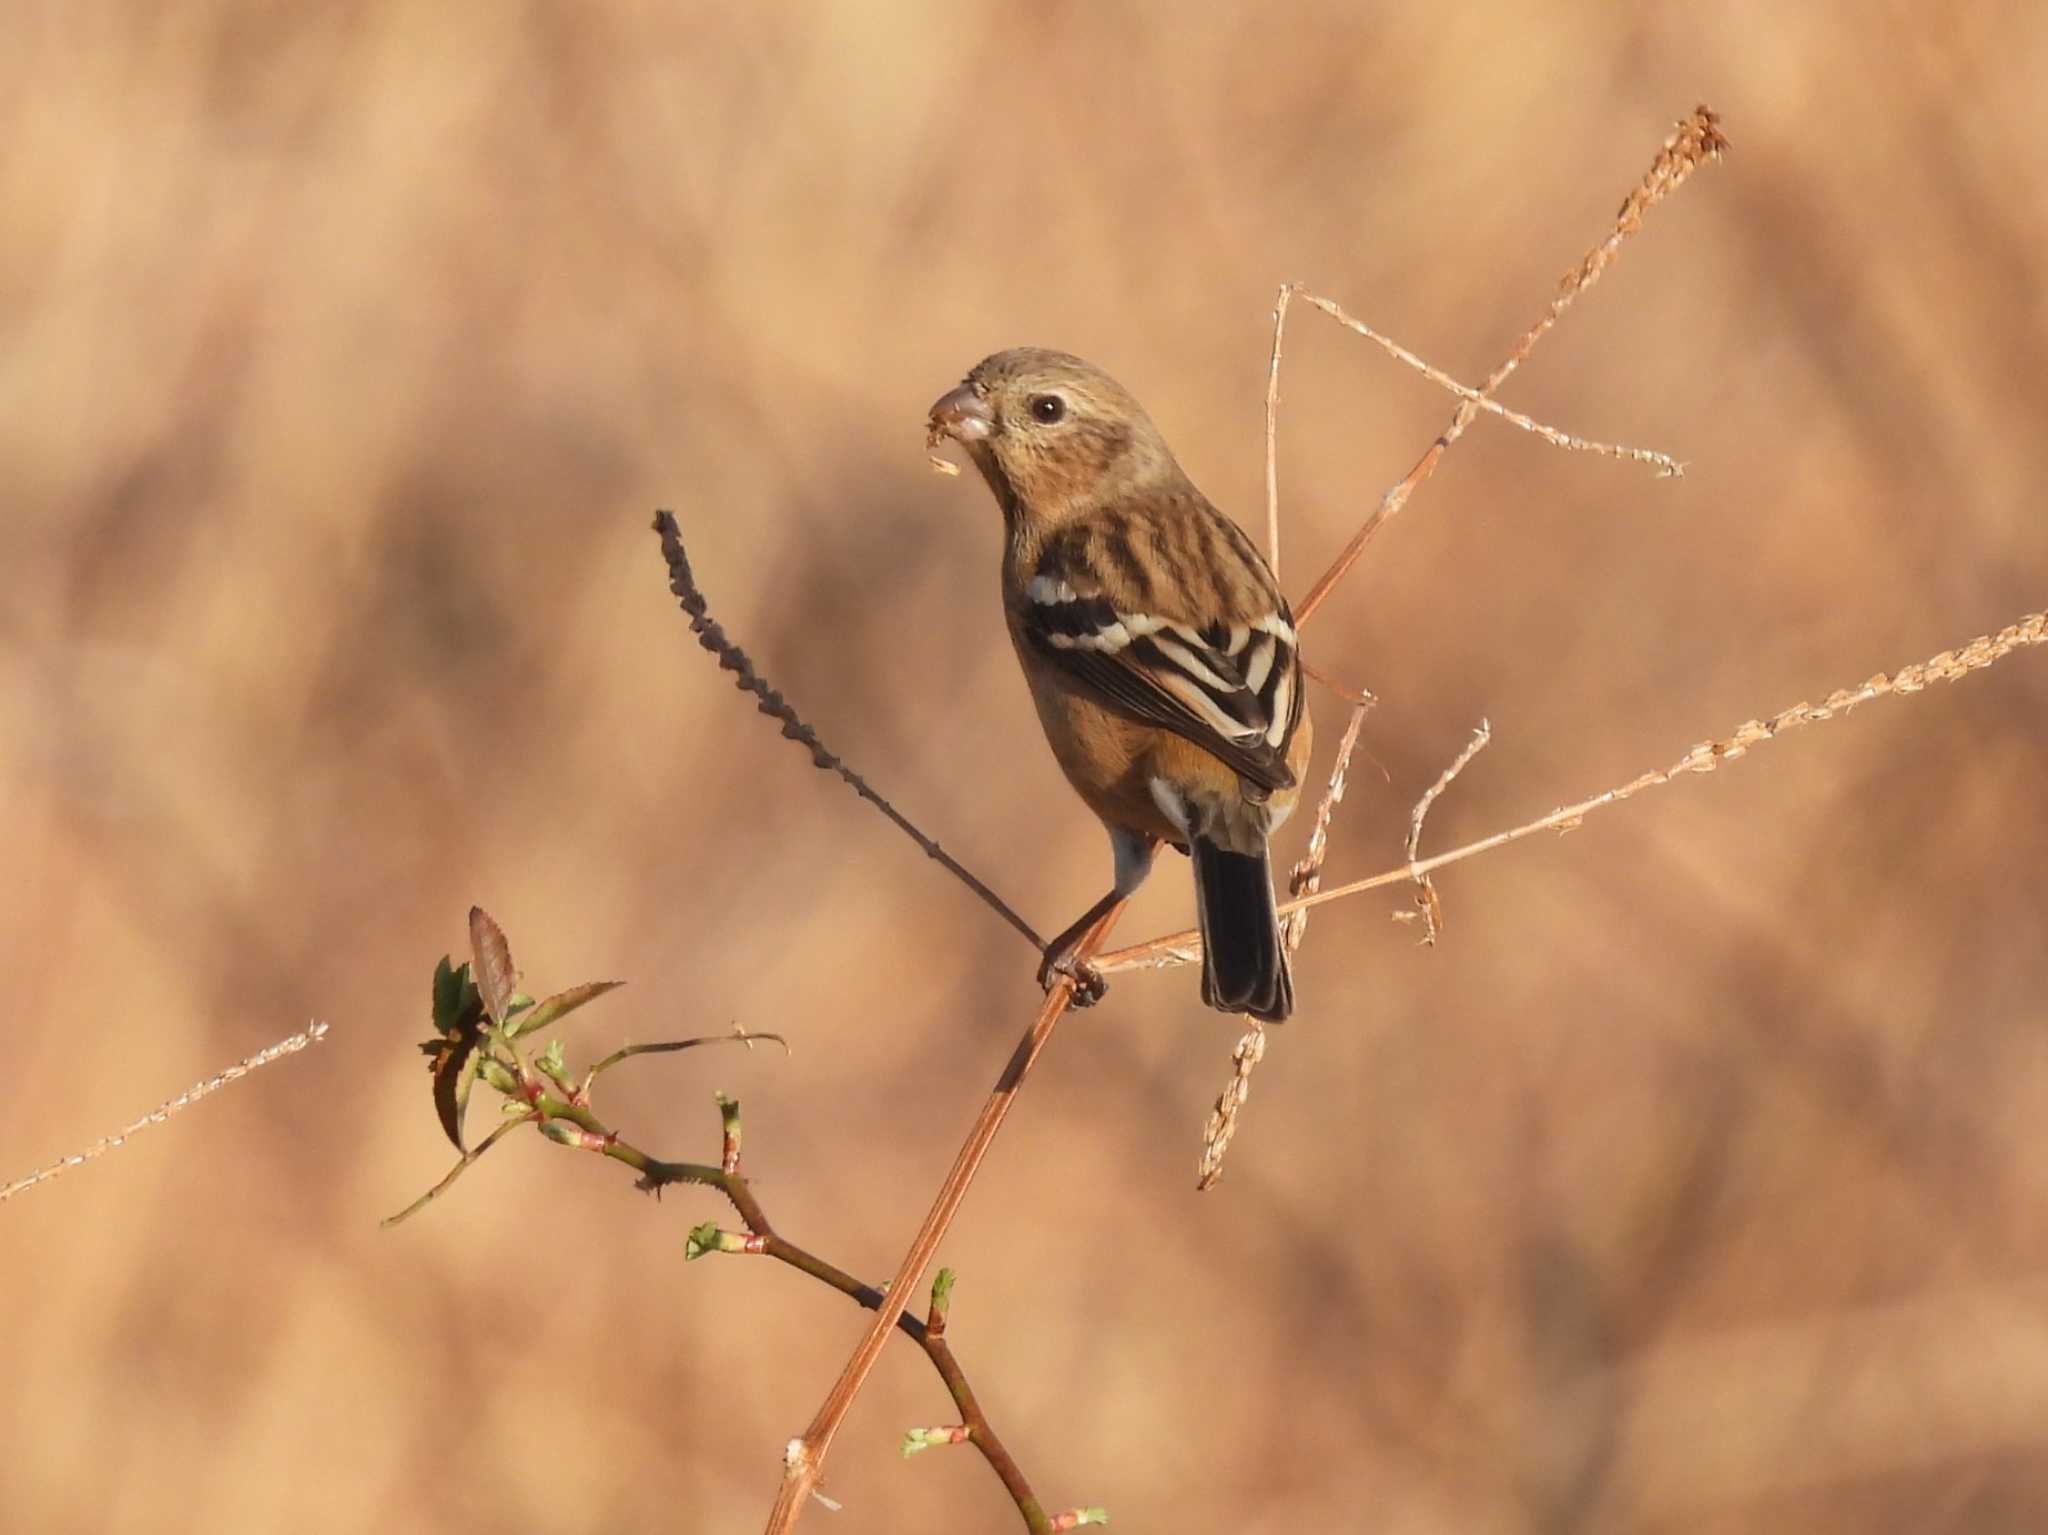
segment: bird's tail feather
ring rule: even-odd
[[[1203,999],[1208,1005],[1230,1013],[1246,1013],[1269,1022],[1283,1022],[1293,1010],[1293,992],[1287,957],[1280,933],[1267,853],[1263,847],[1254,855],[1231,852],[1199,836],[1192,839],[1199,926],[1203,942]]]

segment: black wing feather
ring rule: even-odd
[[[1185,626],[1176,625],[1172,640],[1195,653],[1201,664],[1233,686],[1221,691],[1204,685],[1204,690],[1222,712],[1242,723],[1252,738],[1233,741],[1156,680],[1155,670],[1178,669],[1148,633],[1114,650],[1084,647],[1071,641],[1113,629],[1123,618],[1105,598],[1079,595],[1066,601],[1029,603],[1024,623],[1025,636],[1040,656],[1081,681],[1107,702],[1142,721],[1169,730],[1216,756],[1251,784],[1270,793],[1292,787],[1296,780],[1281,751],[1266,740],[1263,731],[1270,724],[1260,695],[1247,687],[1236,660]],[[1298,687],[1289,712],[1298,717]]]

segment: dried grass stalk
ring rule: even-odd
[[[51,1181],[74,1168],[124,1146],[130,1138],[142,1130],[165,1121],[194,1104],[259,1069],[321,1041],[329,1031],[327,1023],[315,1021],[307,1029],[247,1057],[214,1076],[195,1084],[129,1125],[90,1146],[0,1188],[0,1203],[37,1184]]]

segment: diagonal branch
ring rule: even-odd
[[[810,1276],[870,1310],[882,1312],[891,1294],[867,1284],[777,1233],[748,1180],[740,1174],[732,1122],[737,1106],[725,1104],[729,1166],[658,1161],[617,1136],[585,1108],[545,1094],[535,1106],[543,1121],[577,1127],[562,1142],[622,1163],[641,1174],[639,1186],[652,1192],[677,1183],[712,1188],[724,1196],[741,1218],[746,1233],[728,1250],[769,1257]],[[1050,1535],[1055,1527],[1015,1459],[992,1426],[940,1326],[904,1313],[899,1303],[889,1326],[914,1340],[929,1359],[962,1417],[966,1440],[976,1448],[1004,1486],[1032,1535]]]
[[[1012,1054],[899,1266],[874,1320],[805,1433],[786,1446],[783,1478],[766,1527],[767,1535],[782,1535],[794,1526],[815,1493],[830,1446],[942,1240],[1025,1079],[1072,1002],[1073,978],[1061,973],[1050,990],[1036,1018]],[[1083,938],[1075,959],[1085,961],[1098,950],[1123,909],[1120,903]]]

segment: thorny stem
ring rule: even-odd
[[[794,1268],[872,1311],[894,1313],[884,1328],[901,1331],[920,1346],[943,1383],[968,1431],[967,1437],[998,1477],[1033,1535],[1051,1535],[1055,1527],[1015,1459],[992,1427],[943,1330],[904,1312],[900,1302],[890,1308],[890,1297],[908,1293],[892,1285],[888,1293],[866,1283],[777,1233],[746,1178],[734,1168],[656,1159],[615,1135],[587,1109],[547,1094],[536,1105],[540,1116],[574,1123],[593,1137],[591,1149],[640,1173],[639,1187],[652,1191],[678,1183],[714,1188],[733,1206],[754,1242],[748,1248]],[[520,1120],[500,1128],[493,1137],[526,1121]]]

